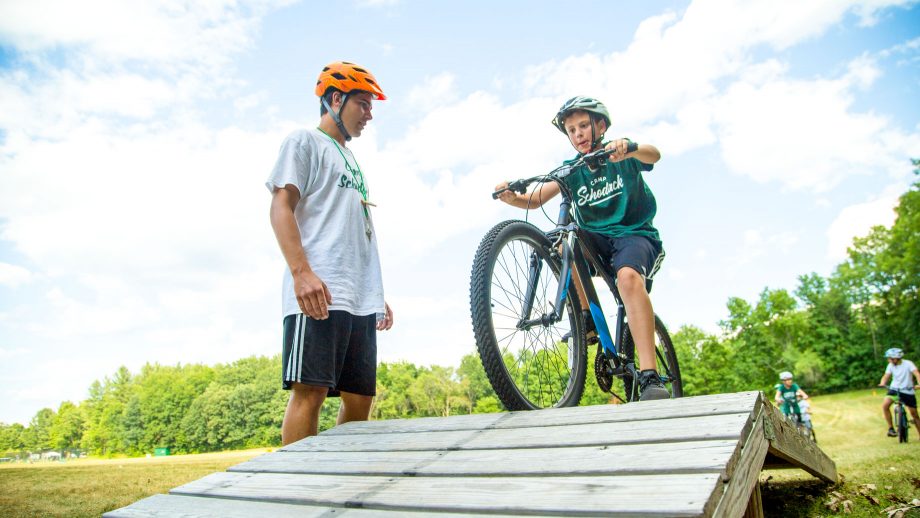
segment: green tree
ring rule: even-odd
[[[702,395],[734,391],[739,384],[738,376],[733,364],[733,352],[726,343],[697,327],[684,325],[671,337],[680,366],[683,392],[685,396]]]
[[[397,362],[393,363],[382,363],[378,366],[377,375],[377,394],[371,415],[375,419],[390,419],[410,417],[413,411],[413,406],[409,396],[408,391],[418,374],[418,368],[413,364],[406,362]]]
[[[494,392],[488,379],[478,354],[474,352],[463,356],[459,367],[456,374],[466,390],[466,397],[470,404],[469,413],[488,413],[484,411],[494,407],[491,402],[487,402],[479,406],[479,401],[485,398],[492,397],[496,405],[499,401],[494,396]]]
[[[4,423],[0,423],[0,454],[10,454],[14,452],[20,452],[25,450],[24,435],[25,427],[19,423],[15,423],[8,425]]]
[[[803,337],[807,331],[807,323],[802,314],[796,311],[797,302],[786,290],[771,290],[766,288],[761,292],[757,304],[753,306],[741,299],[733,297],[728,301],[729,319],[721,323],[728,337],[726,341],[731,350],[732,365],[739,383],[732,388],[736,390],[768,390],[775,382],[778,372],[791,369],[799,357]]]
[[[158,447],[170,447],[179,449],[181,442],[180,433],[182,420],[195,398],[204,391],[214,376],[213,370],[209,367],[201,365],[169,366],[162,366],[158,364],[147,364],[142,369],[141,373],[135,380],[137,398],[143,429],[143,433],[139,443],[130,445],[132,449],[139,451],[151,451]]]
[[[49,432],[49,438],[53,448],[63,451],[66,450],[71,450],[79,448],[85,428],[85,417],[81,408],[68,401],[64,401],[60,406],[51,425]]]
[[[288,393],[281,388],[276,375],[280,368],[280,356],[273,359],[262,357],[251,357],[226,365],[215,366],[215,377],[206,390],[195,399],[185,414],[181,424],[183,441],[182,446],[191,451],[206,451],[280,444],[280,428]]]
[[[466,393],[466,388],[454,377],[454,369],[450,367],[433,366],[420,369],[418,375],[409,387],[407,391],[416,416],[447,416],[460,413],[469,413],[471,406]]]
[[[28,429],[26,447],[32,451],[36,451],[47,450],[53,448],[50,432],[55,418],[55,412],[49,408],[43,408],[36,413],[31,420]]]
[[[103,382],[95,381],[90,386],[89,397],[81,406],[85,407],[86,426],[81,443],[82,447],[97,455],[110,455],[114,453],[124,451],[124,442],[122,438],[125,431],[122,423],[125,406],[133,394],[132,376],[126,367],[121,366],[112,378],[106,377]]]

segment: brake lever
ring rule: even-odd
[[[509,183],[508,187],[492,193],[492,199],[498,199],[501,194],[506,191],[510,191],[517,192],[524,195],[527,191],[527,187],[529,182],[522,180],[516,180]]]

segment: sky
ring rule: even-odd
[[[540,211],[526,213],[490,199],[496,183],[549,171],[575,152],[550,121],[561,103],[575,95],[597,96],[613,113],[610,137],[623,136],[658,147],[664,157],[646,177],[658,201],[657,225],[668,255],[652,289],[653,305],[673,332],[688,323],[717,334],[730,296],[754,300],[764,288],[794,290],[801,274],[831,275],[853,237],[894,221],[893,207],[914,178],[910,158],[920,155],[920,8],[915,0],[583,1],[577,5],[549,1],[465,2],[366,0],[331,2],[197,0],[6,0],[0,4],[0,422],[26,424],[39,409],[85,399],[91,382],[112,375],[122,364],[136,374],[144,364],[228,363],[249,355],[275,355],[281,350],[280,284],[285,267],[269,223],[266,180],[285,134],[319,122],[314,82],[324,64],[345,59],[371,69],[389,98],[374,104],[374,120],[350,145],[367,177],[375,212],[387,299],[395,314],[395,327],[378,337],[378,360],[454,366],[475,348],[469,313],[469,274],[476,247],[486,231],[501,220],[526,218],[544,229],[553,225]]]

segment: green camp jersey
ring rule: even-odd
[[[653,225],[653,219],[656,214],[657,208],[654,196],[642,177],[642,172],[652,170],[653,165],[644,163],[634,158],[628,158],[619,162],[610,162],[593,173],[585,166],[577,167],[563,180],[572,193],[576,218],[581,227],[587,230],[615,237],[630,235],[641,235],[660,240],[658,232]],[[572,159],[564,164],[571,164],[576,159]]]
[[[797,414],[801,412],[798,405],[797,392],[801,389],[798,385],[794,383],[788,388],[783,384],[781,383],[775,386],[776,390],[779,391],[780,395],[783,400],[783,413],[787,415],[793,412]]]

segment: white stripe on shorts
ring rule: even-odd
[[[660,268],[666,253],[662,250],[662,252],[657,256],[650,273],[647,277],[648,279],[652,279],[657,272]]]
[[[292,381],[299,381],[302,373],[303,367],[302,363],[307,319],[306,315],[300,314],[298,322],[298,333],[299,337],[297,349],[297,353],[295,357],[296,364],[295,377]]]
[[[294,375],[295,361],[299,341],[300,323],[301,315],[297,315],[295,319],[295,324],[294,335],[292,338],[290,350],[287,367],[285,374],[285,381],[295,381]]]

